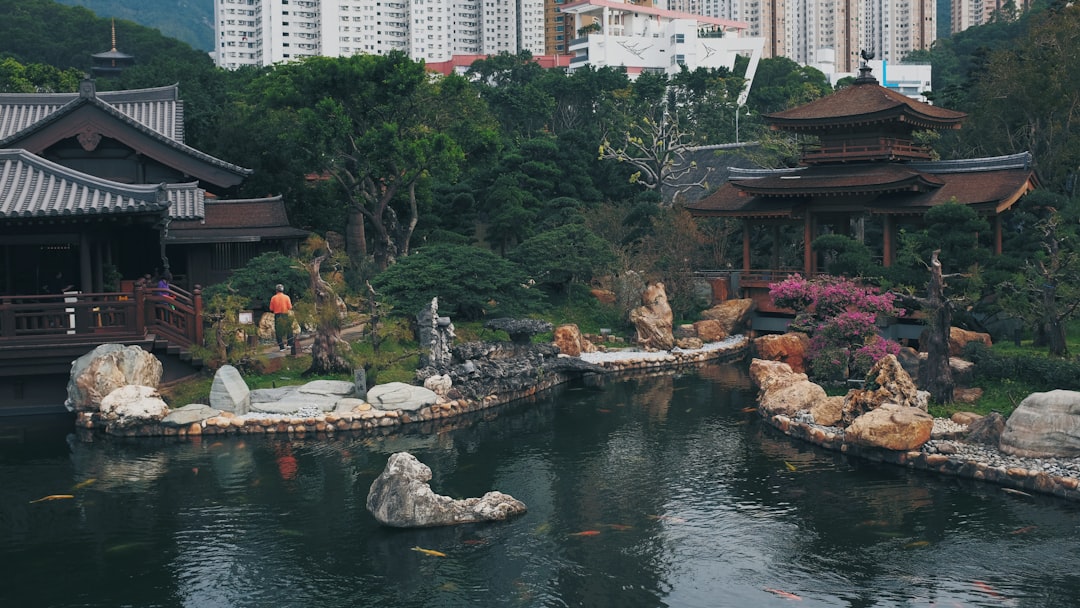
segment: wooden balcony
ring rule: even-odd
[[[926,147],[908,140],[884,137],[823,141],[818,145],[804,147],[801,158],[808,164],[818,164],[830,162],[848,162],[886,160],[929,160],[931,157]]]

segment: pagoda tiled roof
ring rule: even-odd
[[[179,143],[184,143],[184,103],[179,98],[178,85],[118,91],[95,91],[96,97],[112,106],[129,118]],[[0,93],[0,140],[4,140],[34,124],[79,98],[80,93]]]
[[[967,114],[917,101],[900,93],[879,85],[873,78],[861,79],[829,95],[803,105],[763,116],[772,127],[784,130],[802,130],[815,131],[838,127],[893,122],[909,123],[913,128],[921,129],[934,128],[958,128]]]
[[[921,214],[930,208],[954,200],[982,211],[1002,211],[1038,184],[1029,152],[1015,155],[964,160],[909,163],[868,163],[771,170],[752,170],[732,169],[730,179],[714,193],[685,207],[693,214],[738,217],[781,217],[800,216],[808,206],[859,207],[878,214]],[[867,194],[875,196],[868,201]]]
[[[286,238],[299,239],[308,237],[310,232],[290,226],[282,197],[276,196],[254,199],[208,200],[204,203],[205,217],[198,221],[175,221],[171,223],[167,240],[173,243],[238,242]]]
[[[0,150],[0,220],[17,219],[74,217],[130,214],[163,213],[170,205],[164,185],[141,185],[123,184],[84,174],[47,160],[22,149]]]

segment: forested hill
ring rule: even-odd
[[[157,29],[167,36],[186,42],[194,48],[206,51],[213,51],[213,0],[55,0],[61,4],[85,7],[101,17],[108,18],[125,19],[149,27]],[[104,38],[102,44],[107,46],[108,39]]]

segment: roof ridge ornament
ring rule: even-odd
[[[863,60],[859,68],[859,75],[854,82],[857,84],[868,84],[870,83],[877,84],[878,82],[872,74],[872,69],[867,63],[875,57],[875,52],[871,49],[864,49],[860,51],[860,56]]]

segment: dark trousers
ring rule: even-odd
[[[275,336],[279,348],[285,348],[286,344],[291,344],[292,336],[292,318],[286,313],[275,313]]]

